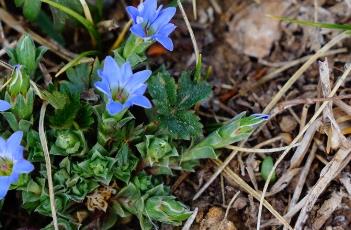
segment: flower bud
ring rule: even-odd
[[[74,133],[68,130],[64,131],[63,131],[58,134],[55,144],[59,147],[65,150],[66,150],[67,153],[71,154],[77,152],[80,146],[80,138]]]
[[[30,85],[30,79],[28,75],[23,71],[22,70],[21,65],[16,65],[13,72],[11,76],[11,81],[8,87],[8,92],[9,92],[11,96],[15,96],[21,93],[22,95],[26,95]]]
[[[188,208],[181,203],[175,200],[174,196],[155,196],[147,199],[145,206],[145,210],[147,214],[147,216],[153,220],[156,220],[160,222],[175,225],[179,225],[191,215],[192,213]]]

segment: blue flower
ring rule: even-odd
[[[115,115],[124,110],[127,109],[133,105],[137,105],[146,108],[151,108],[152,106],[148,98],[143,96],[148,86],[144,83],[150,76],[152,72],[149,70],[140,71],[133,74],[131,66],[128,62],[124,63],[121,67],[116,62],[111,56],[107,56],[104,61],[103,69],[98,70],[98,73],[102,81],[95,82],[95,87],[100,91],[107,96],[107,103],[106,108],[110,115]]]
[[[133,25],[131,28],[131,32],[140,37],[146,40],[152,39],[157,41],[163,45],[167,49],[171,51],[173,50],[173,43],[169,36],[175,29],[177,27],[173,24],[169,22],[175,14],[176,10],[175,6],[162,9],[162,5],[157,8],[157,0],[147,0],[141,3],[140,3],[138,7],[128,6],[126,10],[133,21]]]
[[[35,167],[28,161],[23,158],[23,148],[20,143],[22,139],[23,133],[22,131],[18,131],[14,133],[6,140],[0,137],[0,199],[4,198],[11,184],[17,181],[20,174],[25,173],[30,173]]]
[[[7,101],[1,100],[0,101],[0,112],[6,111],[7,110],[11,108],[11,106]]]

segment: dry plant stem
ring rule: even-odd
[[[192,0],[193,11],[194,19],[197,20],[197,5],[196,0]]]
[[[54,228],[55,230],[59,230],[58,225],[56,210],[55,199],[53,184],[51,167],[50,154],[48,148],[46,136],[44,128],[44,122],[46,109],[48,104],[44,101],[41,107],[40,113],[39,124],[39,135],[41,144],[43,149],[47,174],[48,182],[48,188],[49,192],[50,204],[53,222]]]
[[[190,230],[191,228],[191,226],[195,220],[196,217],[198,212],[198,208],[196,207],[193,212],[193,213],[188,219],[185,223],[183,227],[182,226],[182,230]]]
[[[299,199],[303,188],[307,177],[311,166],[313,161],[314,160],[317,149],[317,145],[314,143],[310,152],[309,153],[308,157],[305,164],[300,173],[297,184],[296,184],[292,199],[291,199],[288,207],[288,211],[293,210],[291,209],[295,206]],[[291,218],[290,218],[286,220],[289,222],[290,222]]]
[[[339,42],[349,36],[345,31],[334,38],[325,45],[319,50],[302,65],[293,75],[282,88],[274,97],[271,101],[266,107],[263,112],[264,114],[269,113],[272,109],[277,103],[285,94],[292,85],[298,80],[311,64],[312,64],[323,54]]]
[[[19,22],[10,14],[5,10],[1,8],[0,9],[0,20],[4,21],[7,25],[18,32],[23,34],[27,33],[38,43],[47,47],[54,53],[60,57],[68,61],[69,61],[77,55],[67,50],[63,47],[56,43],[52,41],[50,41],[44,38],[32,31],[28,29],[24,29],[20,22]]]
[[[283,151],[291,147],[287,146],[282,147],[267,149],[263,149],[251,148],[247,148],[236,146],[229,145],[224,148],[229,149],[242,152],[255,153],[273,153]],[[297,143],[292,146],[295,147],[296,147],[300,145],[300,143]]]
[[[129,30],[129,29],[131,26],[133,21],[131,20],[129,20],[125,25],[122,30],[118,36],[116,40],[110,49],[110,53],[111,52],[115,49],[116,49],[121,45],[124,40],[125,36]]]
[[[258,212],[258,220],[256,229],[259,230],[260,228],[261,219],[262,211],[262,206],[264,198],[268,188],[268,186],[273,174],[277,168],[277,167],[287,154],[294,144],[298,142],[299,139],[303,136],[306,131],[312,124],[320,115],[326,107],[327,106],[329,102],[324,102],[321,106],[316,112],[311,119],[302,130],[294,139],[289,146],[292,146],[289,148],[287,148],[277,160],[272,169],[267,179],[263,189]],[[333,97],[341,85],[349,74],[351,70],[351,65],[349,65],[343,74],[334,87],[329,96],[329,97]]]
[[[351,106],[350,106],[344,102],[340,100],[336,100],[335,102],[334,100],[334,104],[346,113],[346,114],[351,115]]]
[[[295,227],[296,230],[301,230],[308,216],[308,212],[310,212],[316,202],[318,198],[328,185],[338,174],[345,166],[349,163],[351,155],[351,147],[346,148],[342,148],[338,150],[334,157],[332,161],[331,161],[322,169],[321,174],[319,179],[313,188],[309,192],[307,196],[307,200],[305,205],[302,209],[296,222]]]
[[[223,174],[227,179],[229,181],[233,183],[231,184],[239,185],[242,189],[253,197],[257,200],[261,199],[260,198],[260,194],[259,192],[255,190],[249,185],[238,175],[229,168],[225,168],[223,172]],[[290,229],[292,230],[293,229],[279,213],[265,200],[263,205],[271,212],[274,217],[280,221],[280,223],[286,226]],[[212,162],[216,164],[219,168],[223,164],[223,162],[219,160],[212,160]]]
[[[306,123],[308,113],[309,105],[304,105],[303,108],[301,115],[300,123],[299,132],[301,132]]]
[[[80,0],[80,2],[82,6],[84,12],[85,18],[89,21],[94,24],[93,19],[90,12],[88,5],[85,0]]]
[[[231,208],[234,202],[240,193],[240,191],[238,191],[232,198],[229,203],[226,210],[225,214],[224,219],[227,219],[229,212],[229,211]]]
[[[216,171],[206,183],[202,186],[198,192],[194,195],[193,200],[196,200],[212,183],[217,177],[217,176],[221,174],[221,173],[236,155],[239,152],[237,151],[232,151],[232,152],[221,165],[220,164]],[[243,142],[241,142],[239,147],[243,147],[245,143]]]
[[[259,80],[258,81],[256,84],[254,84],[253,88],[255,88],[278,77],[280,73],[294,66],[305,62],[314,56],[315,55],[310,55],[288,62],[283,66],[266,75]],[[343,48],[339,49],[337,49],[327,52],[319,54],[318,58],[325,56],[327,56],[334,55],[339,53],[343,53],[347,51],[347,49]]]
[[[314,137],[317,130],[321,127],[322,123],[320,120],[320,118],[312,123],[306,131],[300,143],[300,145],[296,150],[293,155],[290,161],[290,165],[289,169],[300,167],[301,163],[305,157],[306,154]]]
[[[177,0],[177,3],[181,12],[186,25],[190,35],[194,49],[194,51],[196,59],[196,63],[199,63],[199,60],[200,56],[199,51],[196,40],[194,33],[192,29],[189,21],[182,4],[180,0]]]

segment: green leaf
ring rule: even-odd
[[[199,136],[199,135],[202,131],[202,129],[203,125],[199,122],[200,118],[192,112],[190,111],[177,111],[176,114],[167,116],[160,116],[161,126],[161,128],[168,130],[171,135],[176,138],[188,140],[192,137],[194,137]]]
[[[273,168],[274,164],[273,159],[271,156],[266,156],[268,157],[265,157],[261,165],[261,174],[262,178],[266,181],[267,180],[270,173]],[[276,179],[276,174],[274,171],[271,179],[270,182],[274,182]]]
[[[200,136],[202,133],[202,125],[199,117],[189,110],[196,104],[210,95],[211,91],[211,87],[205,82],[199,82],[197,83],[191,80],[190,73],[183,73],[178,83],[178,90],[174,79],[170,75],[170,74],[162,68],[159,72],[151,77],[148,83],[148,91],[153,99],[155,113],[153,118],[160,122],[159,123],[160,128],[166,133],[177,139],[184,139],[189,140],[190,138]]]
[[[39,0],[24,0],[23,11],[24,16],[28,19],[32,21],[36,19],[41,9],[41,1]]]
[[[44,11],[40,11],[38,16],[35,21],[35,24],[39,27],[42,32],[50,37],[63,46],[65,45],[65,42],[63,37],[59,32],[54,25],[53,21],[50,18]]]
[[[208,98],[211,93],[211,86],[207,83],[203,81],[202,81],[198,83],[193,82],[190,77],[190,73],[188,73],[184,72],[181,76],[178,83],[178,99],[177,97],[178,104],[178,108],[181,109],[185,109],[183,110],[189,109],[196,104],[205,99]]]
[[[88,20],[82,16],[78,13],[66,6],[55,2],[51,0],[40,0],[45,3],[46,3],[55,8],[67,14],[78,21],[79,22],[86,28],[93,39],[99,44],[100,42],[100,35],[93,24]]]
[[[80,98],[79,94],[75,94],[73,95],[67,94],[68,98],[67,102],[62,109],[57,109],[55,110],[55,114],[52,116],[50,116],[49,120],[52,126],[62,128],[69,128],[72,126],[75,119],[80,109]]]
[[[189,218],[192,213],[186,206],[179,202],[175,200],[175,197],[171,196],[155,196],[146,200],[145,209],[145,216],[147,216],[153,220],[160,222],[177,226],[181,225],[183,221]]]
[[[118,152],[116,158],[116,163],[114,169],[114,176],[118,179],[126,183],[128,183],[132,174],[133,170],[135,170],[136,167],[138,163],[139,159],[131,153],[126,143],[124,143]]]
[[[25,0],[17,0],[13,1],[15,2],[16,7],[18,7],[22,6]]]
[[[148,82],[148,91],[152,97],[154,103],[157,107],[159,113],[162,114],[168,114],[171,110],[173,106],[176,102],[177,94],[176,89],[176,85],[175,80],[171,77],[169,73],[164,71],[160,71],[155,75],[152,76]]]
[[[47,100],[49,104],[53,106],[54,108],[58,110],[63,109],[68,101],[68,96],[63,93],[58,91],[54,91],[51,93],[47,91],[43,90],[45,91],[42,91],[42,95],[43,95],[45,100]]]
[[[5,118],[5,119],[8,123],[10,127],[13,131],[15,131],[19,130],[18,125],[17,119],[16,118],[14,114],[10,112],[2,112],[2,114]]]
[[[61,84],[62,86],[67,87],[71,94],[76,93],[81,93],[89,88],[90,84],[90,76],[91,68],[86,64],[80,64],[74,68],[70,68],[66,70],[67,77],[69,81],[64,80]]]
[[[194,148],[182,154],[181,162],[197,160],[202,159],[216,159],[217,157],[217,155],[212,147],[208,146],[206,146],[202,147]]]

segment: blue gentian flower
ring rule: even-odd
[[[148,87],[145,82],[150,76],[152,72],[149,70],[140,71],[133,74],[131,66],[128,61],[121,66],[119,66],[116,62],[111,56],[107,56],[104,61],[103,69],[98,70],[98,73],[101,79],[102,80],[95,83],[95,87],[100,91],[107,96],[107,103],[106,108],[110,115],[115,115],[124,110],[127,109],[133,105],[137,105],[146,108],[151,108],[151,104],[148,98],[143,95]]]
[[[4,198],[9,188],[12,183],[17,182],[20,174],[25,173],[30,173],[35,167],[28,161],[23,158],[23,148],[20,143],[22,139],[23,133],[22,131],[16,131],[6,140],[0,137],[0,199]]]
[[[169,22],[175,14],[177,8],[173,7],[169,7],[162,10],[162,5],[157,8],[157,0],[147,0],[141,3],[140,3],[138,7],[128,6],[126,10],[133,21],[133,25],[131,28],[131,32],[136,35],[146,40],[155,40],[163,45],[167,49],[171,51],[173,50],[173,43],[169,36],[175,29],[177,27],[173,24]]]
[[[0,112],[6,111],[7,110],[11,108],[11,106],[7,101],[1,100],[0,101]]]

